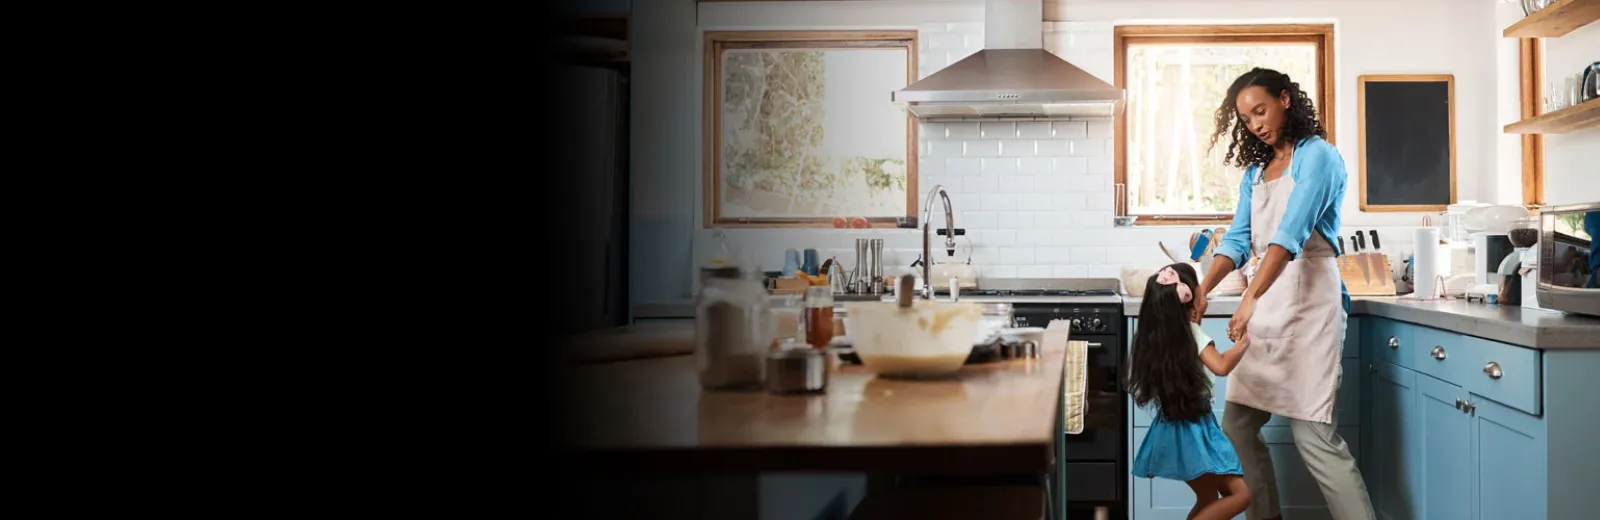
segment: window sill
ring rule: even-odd
[[[1171,216],[1157,215],[1137,215],[1131,226],[1115,226],[1120,229],[1147,227],[1225,227],[1231,224],[1234,215],[1175,215]],[[1120,215],[1117,217],[1124,217],[1127,215]]]

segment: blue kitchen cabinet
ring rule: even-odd
[[[1411,499],[1422,502],[1422,511],[1426,518],[1466,519],[1471,517],[1471,503],[1462,497],[1471,487],[1472,446],[1470,418],[1465,411],[1468,397],[1459,387],[1427,375],[1416,374],[1420,403],[1417,407],[1420,414],[1412,416],[1421,437],[1420,450],[1423,486],[1420,495]]]
[[[1420,431],[1409,418],[1417,416],[1417,378],[1415,373],[1388,363],[1379,361],[1374,363],[1370,376],[1370,403],[1363,408],[1370,411],[1360,427],[1367,457],[1362,471],[1376,515],[1383,520],[1417,520],[1422,518],[1421,505],[1414,500],[1421,476],[1421,465],[1416,447],[1420,444]]]
[[[1539,351],[1428,327],[1367,316],[1362,352],[1370,362],[1361,431],[1365,444],[1363,469],[1378,517],[1387,520],[1417,519],[1532,520],[1590,518],[1600,507],[1600,494],[1593,491],[1593,482],[1600,481],[1600,445],[1592,441],[1600,426],[1600,403],[1589,397],[1600,380],[1600,350]]]

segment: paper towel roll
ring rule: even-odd
[[[1414,242],[1415,250],[1413,262],[1413,279],[1414,295],[1421,298],[1432,298],[1437,290],[1437,277],[1447,274],[1441,271],[1441,265],[1445,259],[1444,252],[1439,244],[1440,228],[1425,227],[1417,229],[1414,233]]]

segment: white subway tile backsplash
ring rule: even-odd
[[[1051,195],[1039,193],[1025,193],[1015,196],[1014,202],[1016,210],[1033,211],[1053,210],[1051,202]]]
[[[1074,262],[1082,264],[1098,264],[1105,263],[1107,258],[1104,246],[1085,246],[1072,248],[1071,255]]]
[[[999,141],[1000,147],[1000,154],[1004,157],[1033,157],[1036,153],[1036,148],[1040,141],[1021,139],[1005,139]]]
[[[1103,152],[1105,156],[1115,157],[1116,151],[1115,144],[1115,140],[1111,139],[1107,139],[1104,144],[1104,152]]]
[[[1087,158],[1087,173],[1098,175],[1109,175],[1113,174],[1114,164],[1114,155],[1108,155],[1106,156]]]
[[[958,141],[965,146],[965,157],[972,157],[985,158],[992,157],[999,157],[1001,149],[1000,142],[996,140],[970,140],[968,141]]]
[[[1105,182],[1101,175],[1079,175],[1070,177],[1070,191],[1089,192],[1104,192]]]
[[[1086,137],[1093,139],[1108,139],[1112,138],[1112,122],[1108,120],[1096,120],[1086,122]]]
[[[949,158],[944,160],[944,173],[948,175],[957,176],[978,175],[982,173],[981,166],[981,160],[974,158]]]
[[[1052,173],[1056,174],[1077,175],[1081,175],[1088,172],[1086,159],[1079,157],[1059,157],[1052,160]]]
[[[1056,246],[1051,246],[1047,247],[1038,247],[1035,251],[1035,261],[1048,264],[1065,264],[1070,262],[1071,258],[1069,253],[1070,249],[1066,247]]]
[[[1071,179],[1073,178],[1065,176],[1039,176],[1034,179],[1034,189],[1039,192],[1044,193],[1055,193],[1068,191]]]
[[[1015,122],[984,122],[980,124],[982,138],[987,139],[1009,139],[1017,137],[1017,127]]]
[[[1090,197],[1087,200],[1087,208],[1097,210],[1114,210],[1114,203],[1113,196],[1101,195]]]
[[[1087,276],[1094,278],[1120,278],[1121,274],[1121,265],[1106,265],[1092,265],[1087,267]]]
[[[965,153],[965,142],[961,141],[941,140],[935,140],[933,141],[926,141],[928,148],[927,156],[934,158],[957,158],[962,157]]]
[[[1051,169],[1052,159],[1048,158],[1032,157],[1018,159],[1018,173],[1022,175],[1034,176],[1039,175],[1048,175]]]
[[[1062,210],[1077,210],[1086,208],[1086,196],[1082,193],[1055,193],[1050,195],[1052,203],[1053,209]]]
[[[945,168],[947,159],[931,158],[918,161],[918,169],[922,177],[935,176],[942,176],[947,175]]]
[[[1058,138],[1081,138],[1086,137],[1086,122],[1080,121],[1065,121],[1063,122],[1054,122],[1052,125],[1053,137]]]
[[[1017,137],[1031,139],[1047,139],[1052,137],[1051,126],[1051,122],[1022,122],[1016,124],[1017,132]]]
[[[932,34],[925,38],[918,38],[925,43],[925,49],[946,52],[965,50],[966,44],[965,35],[956,33]]]
[[[1016,230],[1016,244],[1020,246],[1036,246],[1049,245],[1053,244],[1054,238],[1052,234],[1047,230],[1037,229]]]
[[[918,127],[918,138],[926,140],[945,139],[945,125],[938,123],[920,123]]]
[[[1101,156],[1104,152],[1104,141],[1096,139],[1073,139],[1068,141],[1070,144],[1070,155],[1075,156],[1090,157]]]
[[[1005,176],[1011,178],[1016,176],[1018,169],[1018,163],[1016,158],[986,158],[982,160],[981,170],[983,175]],[[1006,189],[1002,178],[1001,191],[1025,191]]]
[[[1030,211],[1003,211],[997,213],[997,227],[1002,228],[1035,228],[1035,213]]]
[[[1067,211],[1055,210],[1035,212],[1035,224],[1037,228],[1046,229],[1063,229],[1071,227],[1071,213]],[[1052,238],[1051,243],[1060,243],[1059,239]],[[1052,233],[1053,238],[1056,235]]]
[[[1081,278],[1087,276],[1087,270],[1086,266],[1078,265],[1057,265],[1053,267],[1053,276],[1057,278]]]
[[[990,193],[994,193],[998,191],[998,177],[973,175],[963,176],[963,191],[974,196]],[[976,201],[977,197],[972,197],[972,200]]]
[[[1074,213],[1072,222],[1074,227],[1092,228],[1099,227],[1110,227],[1112,223],[1112,216],[1110,212],[1078,212]]]
[[[985,266],[999,263],[999,248],[991,246],[977,246],[972,249],[971,256],[971,262],[981,269]]]
[[[1017,266],[1011,265],[990,265],[982,268],[982,272],[980,273],[980,277],[998,278],[1018,278]]]
[[[998,224],[996,212],[977,210],[967,210],[967,211],[955,210],[959,212],[956,218],[958,227],[970,230],[979,230],[985,234],[992,233],[992,229],[996,228]],[[988,245],[996,245],[992,243]]]
[[[963,123],[950,123],[945,126],[946,138],[951,139],[976,139],[980,137],[979,123],[965,122]]]
[[[1052,266],[1048,265],[1021,265],[1017,267],[1017,274],[1019,278],[1047,278],[1052,276],[1053,272]]]
[[[1016,244],[1016,231],[1006,230],[986,230],[983,234],[984,242],[989,246],[1011,246]]]
[[[1037,142],[1037,154],[1042,157],[1061,157],[1068,156],[1070,151],[1068,141],[1060,139],[1053,139],[1049,140],[1041,140]]]
[[[1034,248],[1024,246],[1000,247],[1000,262],[1003,264],[1030,264],[1034,263]]]
[[[1027,176],[1013,175],[1017,172],[1013,171],[1009,172],[1010,175],[999,179],[999,184],[998,188],[1000,192],[1023,193],[1031,193],[1035,191],[1035,177]],[[1020,207],[1016,209],[1032,209]]]
[[[999,194],[985,194],[980,196],[980,209],[987,211],[1007,211],[1017,209],[1017,195]]]

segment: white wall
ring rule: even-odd
[[[1557,205],[1600,201],[1600,127],[1592,127],[1578,132],[1545,136],[1545,196],[1547,203]],[[1580,71],[1583,67],[1600,60],[1600,24],[1591,24],[1559,38],[1545,39],[1544,60],[1544,77],[1547,82],[1557,81]]]
[[[1500,201],[1508,188],[1519,194],[1520,164],[1501,161],[1501,98],[1516,106],[1515,84],[1497,79],[1504,51],[1495,0],[1075,0],[1047,5],[1045,48],[1108,80],[1111,73],[1111,29],[1115,24],[1335,22],[1336,142],[1354,176],[1357,140],[1355,89],[1357,75],[1385,73],[1450,73],[1456,76],[1458,198]],[[1012,139],[1032,139],[1033,156],[1011,158],[985,157],[993,144],[980,135],[983,127],[928,125],[923,128],[920,187],[940,182],[951,188],[957,227],[968,228],[974,262],[985,276],[1117,276],[1120,266],[1164,264],[1156,242],[1182,244],[1196,228],[1111,228],[1109,143],[1100,124],[1062,125],[1018,127]],[[653,29],[658,46],[671,33],[672,65],[652,64],[653,74],[636,71],[635,96],[645,96],[652,118],[674,118],[671,125],[655,123],[643,153],[636,152],[635,171],[635,208],[647,229],[635,242],[634,303],[688,300],[692,287],[693,265],[710,257],[711,231],[700,229],[699,111],[700,89],[699,31],[738,29],[918,29],[924,46],[920,73],[925,75],[981,46],[983,6],[973,2],[871,2],[710,3],[698,5],[697,28]],[[909,230],[727,230],[732,247],[752,254],[767,270],[780,267],[783,249],[817,247],[823,255],[853,261],[853,238],[868,236],[886,238],[886,268],[903,268],[920,252],[920,234]],[[1348,229],[1379,229],[1396,265],[1405,257],[1410,229],[1421,222],[1418,213],[1360,213],[1353,179],[1343,219]],[[643,31],[655,6],[660,0],[635,5],[636,26]],[[929,44],[947,48],[959,40],[961,46],[944,53],[929,52]],[[640,240],[659,244],[659,250],[640,251]],[[1064,150],[1058,132],[1070,133]],[[964,256],[968,240],[958,240]]]

